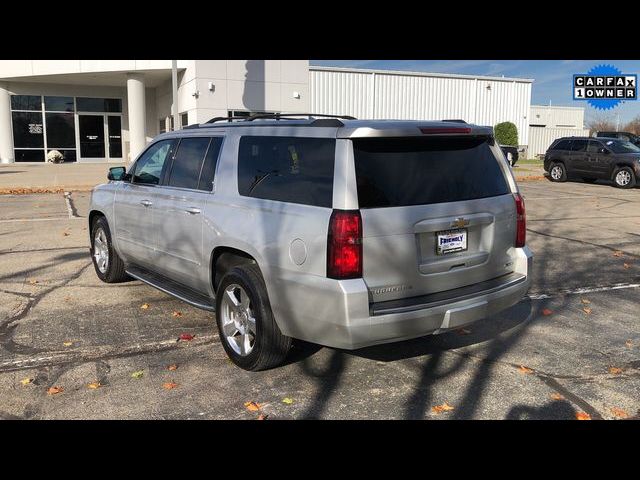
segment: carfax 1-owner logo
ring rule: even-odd
[[[600,65],[593,68],[585,74],[574,74],[573,79],[573,100],[585,100],[591,104],[594,108],[605,110],[613,108],[623,101],[637,100],[637,74],[631,74],[623,73],[615,67],[611,65]]]

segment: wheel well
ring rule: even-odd
[[[218,247],[213,250],[211,257],[211,279],[214,290],[217,288],[218,283],[227,271],[239,265],[250,264],[257,264],[257,261],[249,254],[241,250],[229,247]]]
[[[613,179],[618,169],[625,167],[629,168],[635,174],[634,170],[632,165],[627,164],[623,163],[616,163],[613,167],[611,171],[611,178]]]
[[[95,210],[94,210],[89,213],[88,223],[89,221],[89,229],[90,233],[94,223],[99,217],[103,217],[105,216],[102,212]]]

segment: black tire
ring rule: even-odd
[[[552,162],[549,167],[549,179],[554,182],[565,182],[567,179],[567,173],[566,168],[564,164],[560,162]],[[554,172],[554,168],[559,168],[559,176]]]
[[[592,184],[596,182],[598,180],[594,178],[583,178],[583,181],[586,183]]]
[[[254,263],[235,267],[226,273],[220,281],[216,293],[216,320],[222,345],[232,362],[244,370],[257,371],[273,368],[282,364],[286,358],[291,346],[292,339],[282,334],[274,319],[265,285],[259,269]],[[250,353],[242,355],[234,350],[223,329],[223,319],[227,314],[223,309],[230,308],[222,303],[226,288],[234,284],[240,286],[246,293],[250,303],[250,310],[255,320],[255,331],[254,342]]]
[[[635,176],[632,168],[624,166],[625,167],[620,167],[616,168],[613,174],[612,179],[616,187],[625,189],[629,188],[633,188],[635,186],[636,182]],[[621,179],[625,177],[629,179],[627,183],[620,183]],[[628,173],[628,175],[622,178],[618,175],[624,172]]]
[[[111,234],[106,217],[99,217],[93,223],[91,230],[91,258],[97,275],[104,283],[117,283],[125,281],[129,278],[125,271],[125,267],[124,263],[113,247]],[[96,246],[95,243],[96,235],[100,229],[102,230],[106,239],[108,255],[108,261],[104,272],[100,269],[97,263],[95,253]]]

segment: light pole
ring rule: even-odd
[[[177,82],[177,60],[172,60],[172,108],[173,130],[177,130],[181,129],[180,118],[178,108],[178,97],[177,93],[178,89]]]

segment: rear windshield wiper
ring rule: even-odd
[[[249,188],[248,193],[250,193],[265,179],[269,176],[273,174],[280,175],[279,170],[274,170],[272,171],[263,173],[262,175],[257,176],[251,184]]]

